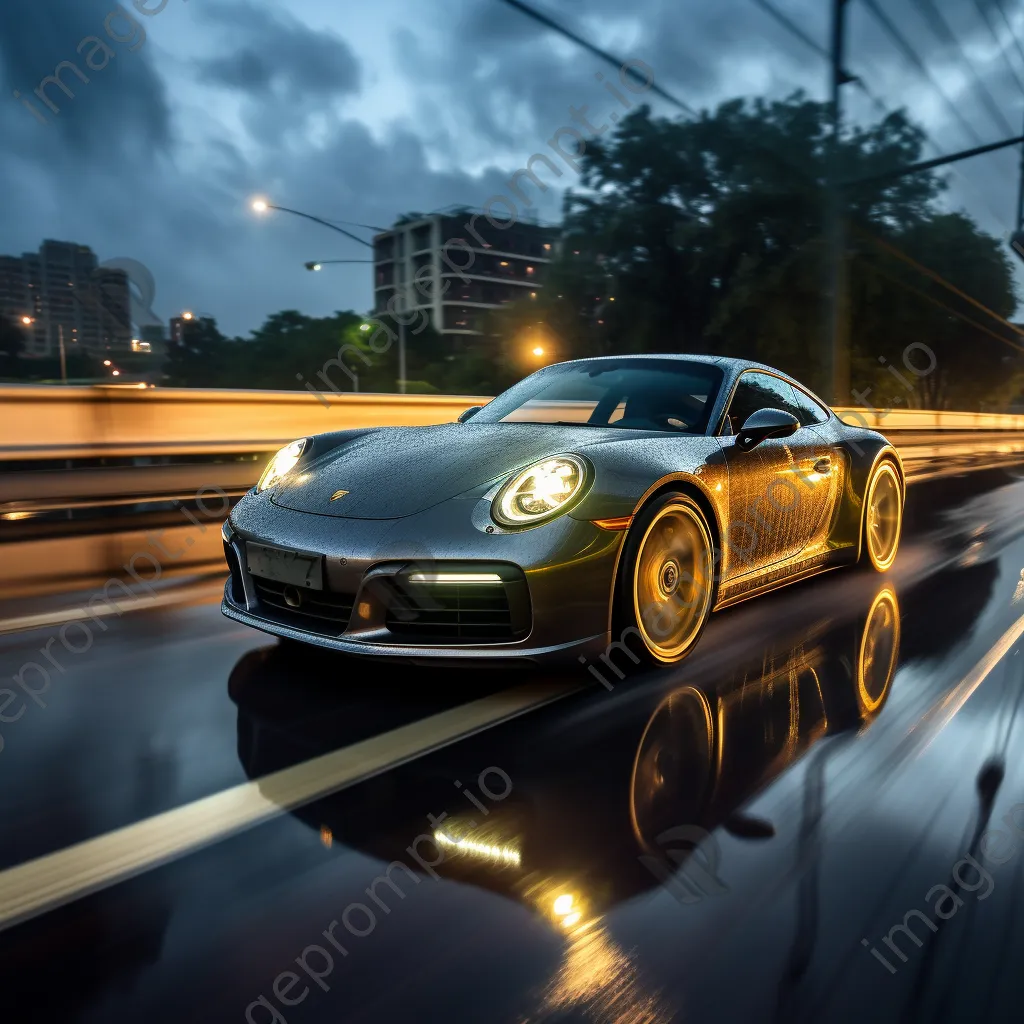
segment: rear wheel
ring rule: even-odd
[[[896,468],[892,462],[885,460],[877,466],[868,485],[865,497],[863,551],[872,567],[881,572],[888,570],[895,559],[901,534],[903,513],[903,490]]]
[[[619,596],[619,611],[624,633],[632,629],[639,633],[648,662],[666,664],[677,663],[692,649],[706,624],[713,602],[714,578],[713,541],[704,514],[696,502],[682,493],[669,493],[656,499],[642,511],[633,525],[626,543]]]

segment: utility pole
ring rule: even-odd
[[[1024,229],[1024,144],[1021,145],[1021,163],[1016,214],[1015,231],[1019,232]]]
[[[406,349],[405,328],[404,324],[399,323],[399,390],[401,394],[406,394]]]
[[[853,80],[844,67],[845,41],[845,10],[848,0],[832,0],[831,65],[831,87],[830,92],[831,130],[827,158],[827,186],[825,221],[826,258],[828,268],[826,342],[824,365],[824,377],[828,400],[832,406],[843,404],[849,394],[849,324],[847,296],[846,235],[846,214],[839,145],[842,125],[841,90],[843,85]]]
[[[62,383],[66,386],[67,382],[66,357],[62,323],[58,325],[59,349],[60,363]]]

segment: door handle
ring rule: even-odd
[[[823,475],[830,473],[831,469],[831,458],[826,456],[821,458],[816,461],[813,468],[815,473]]]

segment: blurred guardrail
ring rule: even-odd
[[[234,500],[254,484],[269,454],[299,436],[331,430],[376,426],[426,425],[454,421],[464,409],[490,400],[480,396],[405,395],[135,388],[130,386],[73,387],[0,385],[0,594],[9,596],[107,580],[137,552],[152,549],[155,530],[166,548],[185,545],[185,552],[172,568],[175,573],[195,573],[220,567],[219,529],[200,529],[182,514],[195,509],[197,494],[221,493]],[[966,413],[838,409],[845,421],[881,430],[895,441],[912,481],[1024,461],[1024,417]]]

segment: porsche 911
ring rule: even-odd
[[[235,506],[222,530],[229,571],[222,607],[225,616],[285,639],[355,654],[422,661],[516,659],[586,661],[610,650],[626,650],[633,661],[672,665],[692,650],[713,612],[831,569],[860,563],[882,573],[892,566],[899,544],[906,488],[901,456],[883,434],[846,423],[796,380],[763,364],[721,357],[689,355],[628,355],[574,360],[541,368],[483,406],[465,410],[457,422],[415,427],[375,427],[322,433],[296,440],[275,454],[257,483]]]

